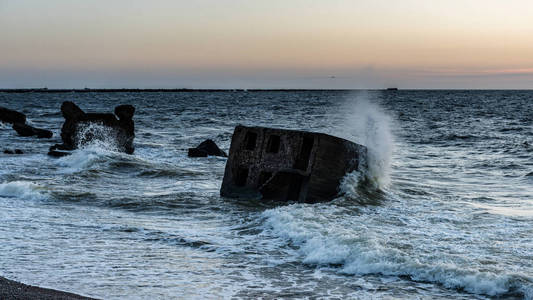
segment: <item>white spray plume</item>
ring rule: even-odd
[[[365,176],[376,188],[382,188],[389,184],[390,180],[390,169],[391,159],[394,148],[394,137],[391,130],[393,123],[393,118],[381,107],[376,99],[370,99],[369,93],[361,92],[347,99],[346,103],[342,108],[345,115],[344,122],[344,126],[341,132],[344,138],[366,146],[368,149],[368,155],[367,160],[369,169]],[[361,174],[352,174],[345,178],[343,186],[347,184],[353,187],[361,178]]]

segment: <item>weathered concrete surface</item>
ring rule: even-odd
[[[306,202],[311,203],[331,200],[339,195],[338,188],[341,180],[349,172],[367,168],[366,161],[367,149],[363,146],[340,138],[325,134],[291,130],[275,129],[263,127],[247,127],[238,125],[235,129],[232,139],[229,157],[227,162],[221,190],[221,196],[243,198],[252,197],[256,195],[266,200]]]
[[[134,152],[133,142],[135,134],[133,116],[136,109],[130,105],[123,105],[117,106],[114,110],[115,114],[110,113],[86,113],[72,102],[68,101],[62,104],[61,111],[65,120],[61,132],[61,137],[64,143],[55,145],[50,148],[50,155],[55,156],[53,151],[58,150],[72,150],[95,139],[94,132],[88,132],[82,135],[82,130],[94,124],[98,124],[110,130],[108,133],[119,149],[117,150],[130,154]]]
[[[191,157],[197,157],[218,156],[227,157],[227,155],[224,151],[219,148],[213,140],[209,139],[208,139],[203,142],[199,144],[196,148],[189,148],[188,151],[188,156]]]

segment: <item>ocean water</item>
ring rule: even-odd
[[[24,112],[34,126],[52,129],[55,135],[52,140],[18,137],[5,123],[0,125],[1,148],[22,149],[25,155],[0,155],[0,276],[31,284],[107,299],[331,298],[386,299],[533,299],[533,91],[352,91],[238,92],[144,93],[38,93],[0,94],[0,105]],[[187,158],[187,149],[210,137],[227,152],[234,126],[238,124],[309,130],[332,134],[367,145],[371,150],[369,172],[346,174],[335,201],[320,204],[274,203],[223,198],[219,194],[226,158]],[[112,111],[117,104],[135,105],[136,149],[134,155],[119,154],[105,138],[60,159],[46,156],[49,145],[58,142],[63,119],[58,108],[66,100],[73,101],[86,111]]]

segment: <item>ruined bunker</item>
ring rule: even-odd
[[[363,146],[344,139],[325,134],[301,131],[277,129],[262,127],[247,127],[239,125],[235,128],[231,143],[229,155],[220,194],[225,197],[242,198],[259,198],[267,200],[284,201],[292,201],[312,203],[331,200],[337,197],[339,193],[339,185],[344,175],[355,170],[367,169],[366,160],[367,149]]]

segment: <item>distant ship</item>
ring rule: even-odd
[[[391,87],[386,89],[388,91],[397,91],[398,89],[399,88]]]

